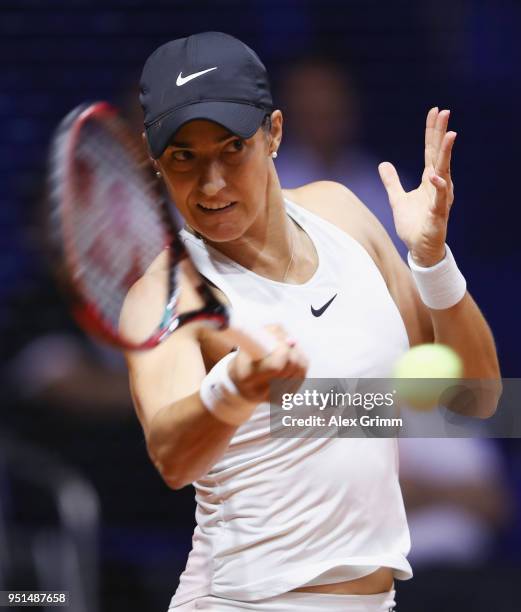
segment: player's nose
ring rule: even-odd
[[[218,194],[226,185],[226,183],[219,164],[215,162],[212,162],[207,165],[201,175],[200,184],[200,189],[203,194],[209,197],[212,197]]]

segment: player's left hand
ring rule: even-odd
[[[395,167],[390,162],[384,162],[379,165],[379,173],[388,195],[398,236],[407,246],[415,263],[425,267],[433,266],[444,258],[448,219],[454,197],[450,166],[452,149],[456,136],[456,132],[447,132],[450,110],[439,111],[438,107],[433,107],[427,114],[425,137],[425,166],[419,187],[409,192],[404,191]]]

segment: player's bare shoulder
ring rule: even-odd
[[[120,329],[125,336],[137,342],[144,340],[156,330],[164,315],[165,306],[168,300],[168,293],[170,284],[168,277],[171,265],[169,248],[164,248],[147,269],[145,273],[130,289],[124,301],[119,322]],[[197,309],[202,307],[202,300],[195,288],[195,284],[190,281],[190,272],[188,264],[181,262],[178,267],[176,281],[179,287],[177,309],[180,313]]]
[[[140,342],[150,335],[161,319],[161,312],[167,300],[168,285],[167,281],[168,267],[168,254],[165,248],[155,259],[141,278],[133,284],[125,298],[120,315],[119,326],[121,333],[133,341]]]
[[[377,255],[373,239],[372,225],[376,219],[369,209],[346,187],[339,183],[332,181],[316,181],[291,190],[283,190],[285,197],[298,204],[336,226],[348,234],[362,245],[376,261]]]
[[[168,297],[167,291],[169,286],[168,277],[170,273],[170,255],[168,249],[164,249],[152,263],[143,276],[132,286],[125,299],[120,318],[120,330],[128,337],[137,342],[144,340],[156,329],[163,316]],[[187,343],[198,347],[202,355],[207,370],[232,349],[234,345],[225,335],[206,325],[204,321],[196,320],[181,327],[159,346],[145,353],[154,353],[154,358],[160,359],[164,352],[174,353],[181,345],[186,349]],[[178,289],[176,308],[179,314],[198,310],[206,306],[198,290],[202,279],[187,258],[177,265],[176,280]],[[210,290],[218,300],[225,304],[229,304],[229,300],[221,290],[212,285],[208,285]],[[128,363],[144,360],[133,354],[127,354]]]
[[[127,351],[125,355],[129,371],[130,386],[137,414],[146,433],[155,415],[165,406],[196,391],[206,372],[199,344],[198,331],[202,324],[198,321],[183,325],[157,346],[151,349],[142,351]],[[123,304],[119,325],[124,335],[134,341],[139,342],[150,336],[158,327],[163,317],[168,298],[170,266],[170,254],[168,249],[164,249],[147,269],[145,273],[130,289]],[[199,309],[202,305],[202,299],[187,272],[188,259],[177,266],[176,277],[178,291],[176,308],[179,313]]]

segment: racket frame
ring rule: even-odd
[[[155,192],[162,222],[166,230],[166,239],[164,247],[168,250],[169,267],[168,278],[168,301],[160,324],[151,336],[141,342],[131,342],[121,336],[103,314],[98,306],[85,297],[87,292],[82,281],[75,273],[79,266],[80,258],[73,242],[71,229],[72,219],[71,204],[74,190],[72,166],[74,162],[74,153],[80,138],[81,131],[87,122],[100,119],[104,121],[121,121],[121,132],[126,133],[125,125],[116,108],[104,101],[78,106],[66,116],[58,127],[51,144],[47,214],[47,244],[54,272],[70,306],[73,317],[86,332],[116,347],[131,350],[151,349],[161,343],[180,327],[190,322],[201,320],[219,330],[229,325],[229,315],[227,307],[217,299],[202,277],[197,290],[205,305],[202,309],[179,313],[175,310],[179,295],[178,275],[180,262],[190,257],[179,236],[168,207],[167,199],[162,195],[149,163],[145,156],[139,159],[135,142],[129,137],[127,151],[134,159],[144,175],[150,173],[150,186]],[[119,142],[124,141],[118,133]]]

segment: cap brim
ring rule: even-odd
[[[161,156],[174,134],[186,123],[193,120],[207,120],[217,123],[234,134],[244,138],[249,138],[255,134],[268,111],[251,105],[228,102],[214,101],[193,104],[177,109],[166,115],[146,128],[146,134],[152,156],[157,159]]]

